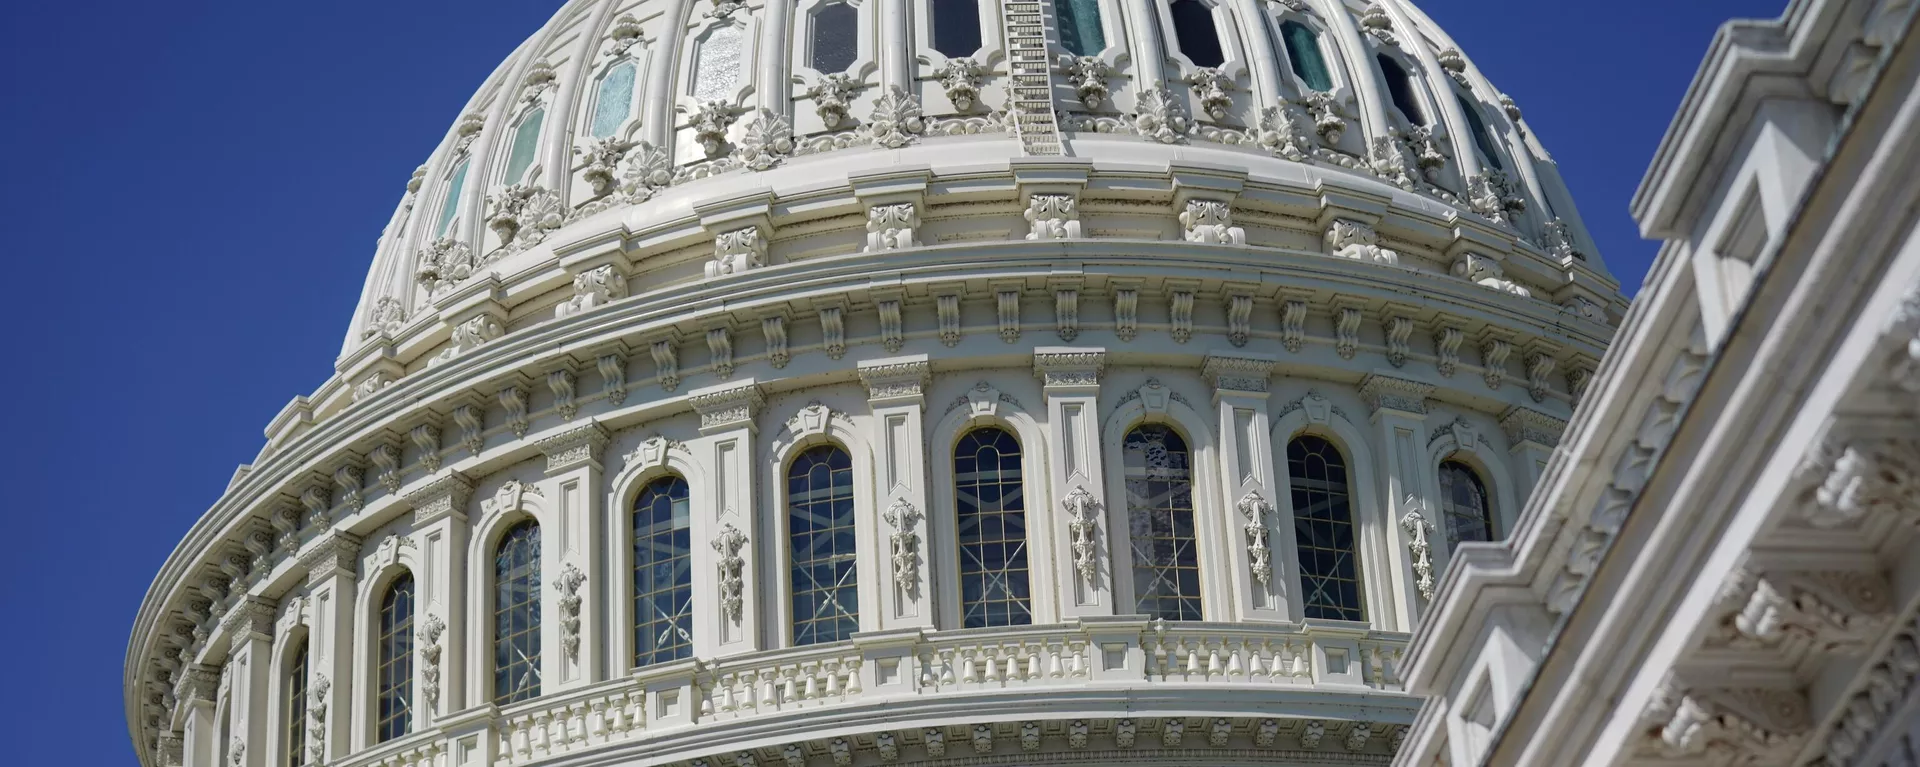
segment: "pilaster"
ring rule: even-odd
[[[717,605],[720,609],[695,609],[693,657],[707,658],[764,649],[759,625],[758,560],[755,539],[764,534],[754,514],[757,478],[753,465],[757,434],[756,419],[766,397],[754,379],[692,391],[689,398],[701,419],[702,440],[694,448],[712,470],[707,487],[695,488],[691,533],[695,605]]]
[[[1501,416],[1500,423],[1508,439],[1509,450],[1517,470],[1516,478],[1519,482],[1515,497],[1523,499],[1528,497],[1544,472],[1545,467],[1567,426],[1565,421],[1534,409],[1515,406]]]
[[[929,577],[932,568],[925,553],[929,535],[924,437],[925,402],[924,391],[930,373],[927,355],[914,355],[859,362],[858,373],[868,390],[873,416],[869,438],[876,456],[876,478],[879,489],[876,506],[881,517],[879,531],[887,566],[882,568],[880,630],[933,627],[934,614]]]
[[[419,590],[416,609],[415,729],[431,727],[465,701],[466,679],[458,670],[465,667],[465,644],[456,638],[466,636],[466,559],[470,525],[466,511],[474,485],[463,473],[449,471],[406,497],[413,510],[412,537],[418,547],[422,564],[415,576]]]
[[[549,693],[578,687],[605,679],[603,643],[607,632],[604,594],[607,588],[602,547],[595,544],[606,539],[597,528],[602,492],[602,452],[611,434],[596,421],[591,422],[540,441],[539,446],[546,459],[544,490],[553,503],[551,523],[555,529],[543,531],[543,565],[542,581],[553,593],[541,600],[553,606],[545,611],[558,629],[558,644],[542,652],[543,692]]]
[[[1228,603],[1232,612],[1215,619],[1229,620],[1288,620],[1293,618],[1288,605],[1286,582],[1279,564],[1280,529],[1278,523],[1275,476],[1268,403],[1270,377],[1276,361],[1260,354],[1210,353],[1203,363],[1203,375],[1214,389],[1213,399],[1221,441],[1218,455],[1224,505],[1221,527],[1232,551],[1225,581],[1232,595],[1232,600],[1211,599],[1214,604]]]
[[[1048,455],[1049,486],[1057,497],[1037,500],[1032,526],[1047,525],[1054,527],[1056,546],[1049,559],[1056,563],[1054,576],[1061,592],[1060,619],[1115,614],[1112,568],[1111,525],[1108,521],[1107,487],[1102,466],[1098,398],[1107,358],[1103,347],[1039,347],[1034,352],[1034,372],[1042,379],[1047,411],[1048,442],[1053,448]]]
[[[1376,571],[1383,568],[1390,578],[1368,577],[1369,616],[1376,629],[1409,631],[1416,616],[1418,592],[1415,582],[1415,557],[1426,556],[1409,548],[1402,521],[1414,516],[1432,526],[1436,515],[1426,495],[1423,425],[1427,415],[1426,399],[1436,387],[1429,384],[1373,372],[1361,381],[1359,394],[1372,410],[1371,421],[1381,455],[1383,501],[1378,510],[1355,509],[1361,528],[1360,549],[1364,565],[1377,562]]]
[[[228,731],[230,735],[229,743],[223,747],[228,767],[265,767],[271,763],[266,745],[275,707],[266,699],[272,672],[271,650],[275,607],[271,600],[248,595],[230,608],[224,620],[224,634],[230,637],[230,650],[227,662],[230,702]],[[232,744],[235,740],[244,744],[236,762]]]
[[[363,541],[356,536],[336,530],[326,532],[309,546],[301,561],[308,574],[309,599],[312,611],[309,638],[309,718],[312,725],[308,734],[309,763],[325,763],[351,753],[351,703],[354,694],[353,647],[357,569]]]

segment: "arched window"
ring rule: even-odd
[[[737,90],[744,59],[744,32],[739,26],[723,25],[710,30],[698,43],[690,92],[697,101],[732,100]]]
[[[1061,45],[1074,54],[1082,56],[1095,55],[1105,48],[1104,32],[1100,12],[1099,0],[1053,0]]]
[[[634,618],[634,667],[638,667],[690,657],[691,650],[692,602],[689,484],[678,476],[655,479],[642,489],[633,508]]]
[[[1442,513],[1447,535],[1447,545],[1450,553],[1459,542],[1494,540],[1495,531],[1487,491],[1476,473],[1468,466],[1458,461],[1448,460],[1441,463],[1439,469]]]
[[[286,672],[282,730],[284,734],[286,767],[303,767],[306,763],[306,744],[305,740],[307,711],[308,647],[304,639],[297,650],[291,654]]]
[[[1124,465],[1136,613],[1169,620],[1201,620],[1203,615],[1195,531],[1191,454],[1182,436],[1164,425],[1146,424],[1129,431],[1124,444]]]
[[[792,569],[790,586],[794,645],[807,645],[845,640],[859,630],[856,563],[855,521],[851,459],[846,451],[832,444],[807,449],[794,459],[786,475]]]
[[[1026,537],[1026,523],[1020,445],[1013,435],[1001,428],[982,428],[967,433],[956,446],[953,457],[957,508],[956,512],[963,628],[1032,624]]]
[[[1356,551],[1356,535],[1351,508],[1347,470],[1343,456],[1329,440],[1305,434],[1290,441],[1287,450],[1298,559],[1305,597],[1305,617],[1363,622],[1366,618],[1360,591],[1360,576]]]
[[[944,55],[954,58],[969,56],[981,47],[981,27],[977,0],[930,0],[932,6],[931,31],[934,49]]]
[[[819,72],[831,74],[845,72],[858,57],[858,14],[856,9],[845,3],[831,3],[819,7],[810,14],[811,19],[809,65]]]
[[[599,138],[612,137],[627,119],[631,111],[637,72],[637,64],[629,59],[616,64],[607,70],[600,81],[596,95],[593,115],[590,127],[590,135]]]
[[[1391,57],[1381,54],[1377,58],[1393,105],[1400,110],[1409,122],[1415,125],[1426,125],[1426,120],[1418,102],[1410,77],[1404,68]]]
[[[1311,28],[1299,22],[1290,20],[1281,23],[1281,33],[1292,71],[1314,91],[1330,91],[1333,85],[1316,33]]]
[[[530,520],[519,523],[504,534],[495,550],[494,639],[494,703],[504,705],[537,697],[540,692],[541,617],[540,610],[540,529]]]
[[[1225,62],[1211,7],[1200,0],[1176,0],[1168,6],[1180,52],[1194,64],[1201,67],[1219,67]]]
[[[457,211],[459,203],[470,162],[468,158],[462,158],[452,174],[436,228],[436,236],[444,237]]]
[[[1496,169],[1504,170],[1504,165],[1494,143],[1491,135],[1479,111],[1474,104],[1456,94],[1460,106],[1468,122],[1475,143],[1486,160]]]
[[[415,601],[415,585],[412,573],[402,573],[390,583],[381,602],[375,676],[377,705],[376,742],[385,742],[405,735],[410,731],[411,715],[413,625]]]
[[[544,109],[535,109],[524,117],[516,128],[509,155],[504,183],[513,184],[522,182],[525,174],[534,161],[544,119]]]

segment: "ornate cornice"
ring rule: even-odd
[[[1203,362],[1202,371],[1203,377],[1216,388],[1217,393],[1239,393],[1263,395],[1268,393],[1272,371],[1276,363],[1272,359],[1256,355],[1233,355],[1209,354]]]
[[[579,427],[539,441],[538,446],[546,458],[546,474],[551,475],[588,464],[598,467],[601,453],[611,436],[607,429],[597,422],[591,421]]]
[[[219,667],[205,664],[190,664],[183,668],[176,689],[177,698],[183,702],[195,700],[209,702],[217,701],[219,682],[221,673]]]
[[[301,556],[300,565],[308,572],[308,584],[317,583],[337,574],[350,578],[358,578],[358,558],[363,542],[361,538],[343,531],[330,530],[314,541],[311,548]]]
[[[1360,397],[1369,404],[1376,414],[1383,409],[1418,416],[1427,415],[1426,399],[1435,389],[1435,385],[1374,373],[1362,380],[1359,389]]]
[[[466,516],[466,508],[474,488],[473,482],[460,472],[450,471],[447,475],[436,479],[408,495],[407,500],[414,510],[413,523],[416,528],[430,524],[444,517],[453,516],[464,520]]]
[[[868,389],[870,402],[917,401],[923,397],[925,385],[929,379],[930,366],[926,355],[909,356],[861,362],[858,366],[858,375]]]
[[[1034,352],[1034,370],[1048,388],[1063,387],[1097,387],[1106,365],[1106,350],[1099,348],[1041,347]]]
[[[1566,421],[1530,408],[1515,406],[1501,416],[1500,424],[1506,435],[1510,446],[1515,447],[1530,443],[1549,449],[1556,448],[1568,425]]]
[[[697,390],[689,393],[688,398],[691,405],[701,417],[701,429],[703,433],[736,428],[753,428],[753,420],[759,409],[765,402],[765,395],[755,381],[750,379],[741,383]]]

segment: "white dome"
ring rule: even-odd
[[[333,377],[273,419],[263,451],[184,537],[142,602],[127,656],[127,718],[146,766],[474,764],[873,765],[996,753],[1030,762],[1384,763],[1419,705],[1400,685],[1398,662],[1453,543],[1508,530],[1625,309],[1550,161],[1504,100],[1421,13],[1403,2],[1204,0],[806,0],[569,2],[486,83],[412,182],[382,240]]]

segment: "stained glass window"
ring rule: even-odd
[[[832,3],[818,7],[811,15],[809,65],[823,73],[838,73],[846,71],[858,57],[858,22],[856,9],[844,3]]]
[[[1504,165],[1494,143],[1491,135],[1479,111],[1474,104],[1456,94],[1460,106],[1467,120],[1476,145],[1481,153],[1494,168],[1504,170]]]
[[[1482,482],[1473,470],[1461,462],[1449,460],[1441,463],[1439,472],[1441,495],[1442,516],[1446,529],[1448,550],[1452,551],[1459,542],[1494,540],[1494,527],[1488,495]]]
[[[807,645],[845,640],[859,630],[853,487],[851,456],[844,450],[831,444],[808,449],[794,459],[786,474],[791,563],[791,599],[794,645]]]
[[[1099,0],[1054,0],[1054,7],[1062,46],[1076,55],[1095,55],[1106,47],[1100,11]]]
[[[1026,522],[1020,445],[1011,433],[997,427],[974,430],[961,438],[954,451],[962,620],[965,628],[1032,624],[1029,578],[1026,545]]]
[[[527,169],[533,164],[536,155],[544,117],[544,109],[535,109],[524,117],[515,130],[505,177],[505,183],[512,184],[522,182]]]
[[[469,168],[469,160],[463,158],[456,167],[450,181],[448,189],[443,203],[437,228],[436,236],[444,236],[457,211],[466,176]]]
[[[735,26],[721,26],[711,31],[699,44],[694,72],[692,95],[700,101],[731,99],[737,90],[743,62],[743,31]]]
[[[1124,445],[1124,467],[1136,613],[1169,620],[1202,620],[1203,606],[1200,588],[1193,501],[1191,452],[1181,435],[1165,425],[1141,425],[1127,434]]]
[[[504,705],[533,698],[540,694],[541,617],[540,612],[540,530],[533,521],[524,521],[506,532],[495,550],[494,641],[494,703]]]
[[[1305,618],[1365,621],[1365,613],[1360,592],[1360,579],[1346,465],[1342,454],[1330,441],[1316,436],[1302,435],[1289,442],[1287,452],[1299,565],[1305,594]]]
[[[1418,102],[1410,77],[1404,68],[1392,58],[1383,54],[1377,57],[1392,102],[1413,125],[1426,125],[1426,120]]]
[[[305,740],[307,709],[308,645],[304,641],[292,655],[286,672],[283,727],[286,756],[285,767],[303,767],[306,763],[306,745]]]
[[[981,26],[977,0],[930,0],[932,13],[931,24],[934,49],[949,57],[968,57],[981,47]]]
[[[1201,0],[1176,0],[1168,6],[1180,52],[1198,67],[1220,67],[1225,61],[1211,8]]]
[[[1333,87],[1329,71],[1323,56],[1316,32],[1304,24],[1289,20],[1281,24],[1282,36],[1292,71],[1306,83],[1309,88],[1318,91],[1329,91]]]
[[[638,667],[689,657],[691,652],[692,602],[689,484],[678,476],[656,479],[644,487],[635,502],[633,513],[634,593],[634,667]]]
[[[631,60],[620,62],[612,67],[603,75],[598,88],[590,131],[592,136],[602,138],[612,137],[630,115],[638,66]]]
[[[410,573],[402,573],[389,585],[381,604],[377,647],[376,688],[377,707],[376,742],[383,742],[406,735],[410,730],[411,714],[413,622],[415,602],[414,578]]]

